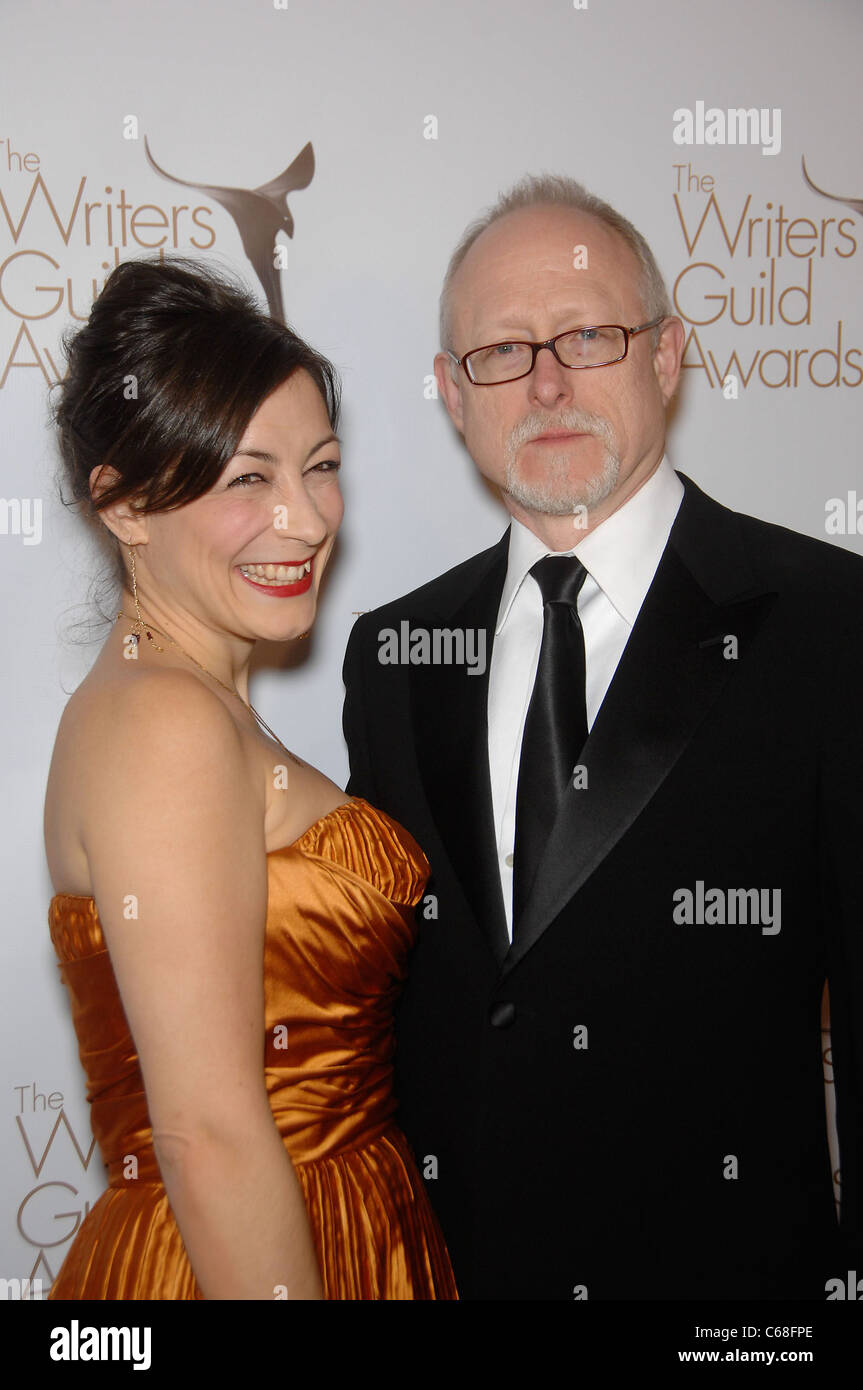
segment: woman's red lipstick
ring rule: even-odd
[[[281,584],[270,582],[265,583],[256,580],[243,572],[242,568],[238,567],[242,579],[248,584],[260,592],[276,598],[283,598],[301,595],[306,592],[311,586],[313,578],[313,565],[314,557],[310,557],[301,564],[309,564],[309,571],[297,581]],[[295,565],[289,567],[294,568],[300,567]]]

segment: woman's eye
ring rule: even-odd
[[[254,472],[236,476],[229,484],[229,488],[237,485],[248,486],[252,480],[262,479],[262,475]]]
[[[336,471],[340,469],[341,465],[341,460],[324,460],[313,466],[309,471],[319,470],[322,472]]]

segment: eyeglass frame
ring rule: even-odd
[[[651,322],[629,328],[621,324],[581,325],[563,332],[544,342],[508,339],[479,346],[458,357],[450,350],[445,350],[456,365],[464,369],[470,383],[481,387],[508,384],[531,374],[535,366],[538,352],[547,347],[561,366],[573,370],[584,370],[615,365],[626,358],[631,338],[649,329],[657,327],[667,319],[668,315],[663,314]],[[573,365],[563,362],[559,356],[555,345],[558,340],[575,332],[602,328],[615,328],[624,333],[624,350],[620,356],[606,363]],[[474,379],[467,365],[467,358],[476,353],[507,344],[530,347],[532,351],[532,360],[529,368],[516,376],[493,382],[479,382]]]

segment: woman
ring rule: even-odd
[[[256,641],[303,637],[313,622],[320,583],[344,511],[339,486],[338,387],[332,366],[288,329],[260,314],[247,296],[199,267],[172,262],[120,264],[69,347],[69,369],[56,413],[62,456],[74,496],[106,527],[122,565],[117,621],[89,674],[67,703],[57,737],[45,800],[46,848],[53,887],[49,926],[71,999],[95,1132],[110,1183],[79,1229],[49,1296],[56,1299],[457,1298],[448,1256],[407,1142],[393,1123],[391,1012],[403,975],[429,865],[406,830],[361,799],[351,797],[288,750],[248,703],[248,667]]]

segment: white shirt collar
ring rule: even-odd
[[[629,625],[633,625],[658,565],[684,493],[683,485],[664,455],[656,470],[638,491],[604,521],[568,551],[552,552],[524,523],[512,518],[507,572],[500,603],[496,636],[505,624],[515,597],[529,571],[538,560],[549,554],[575,554],[620,615]]]

